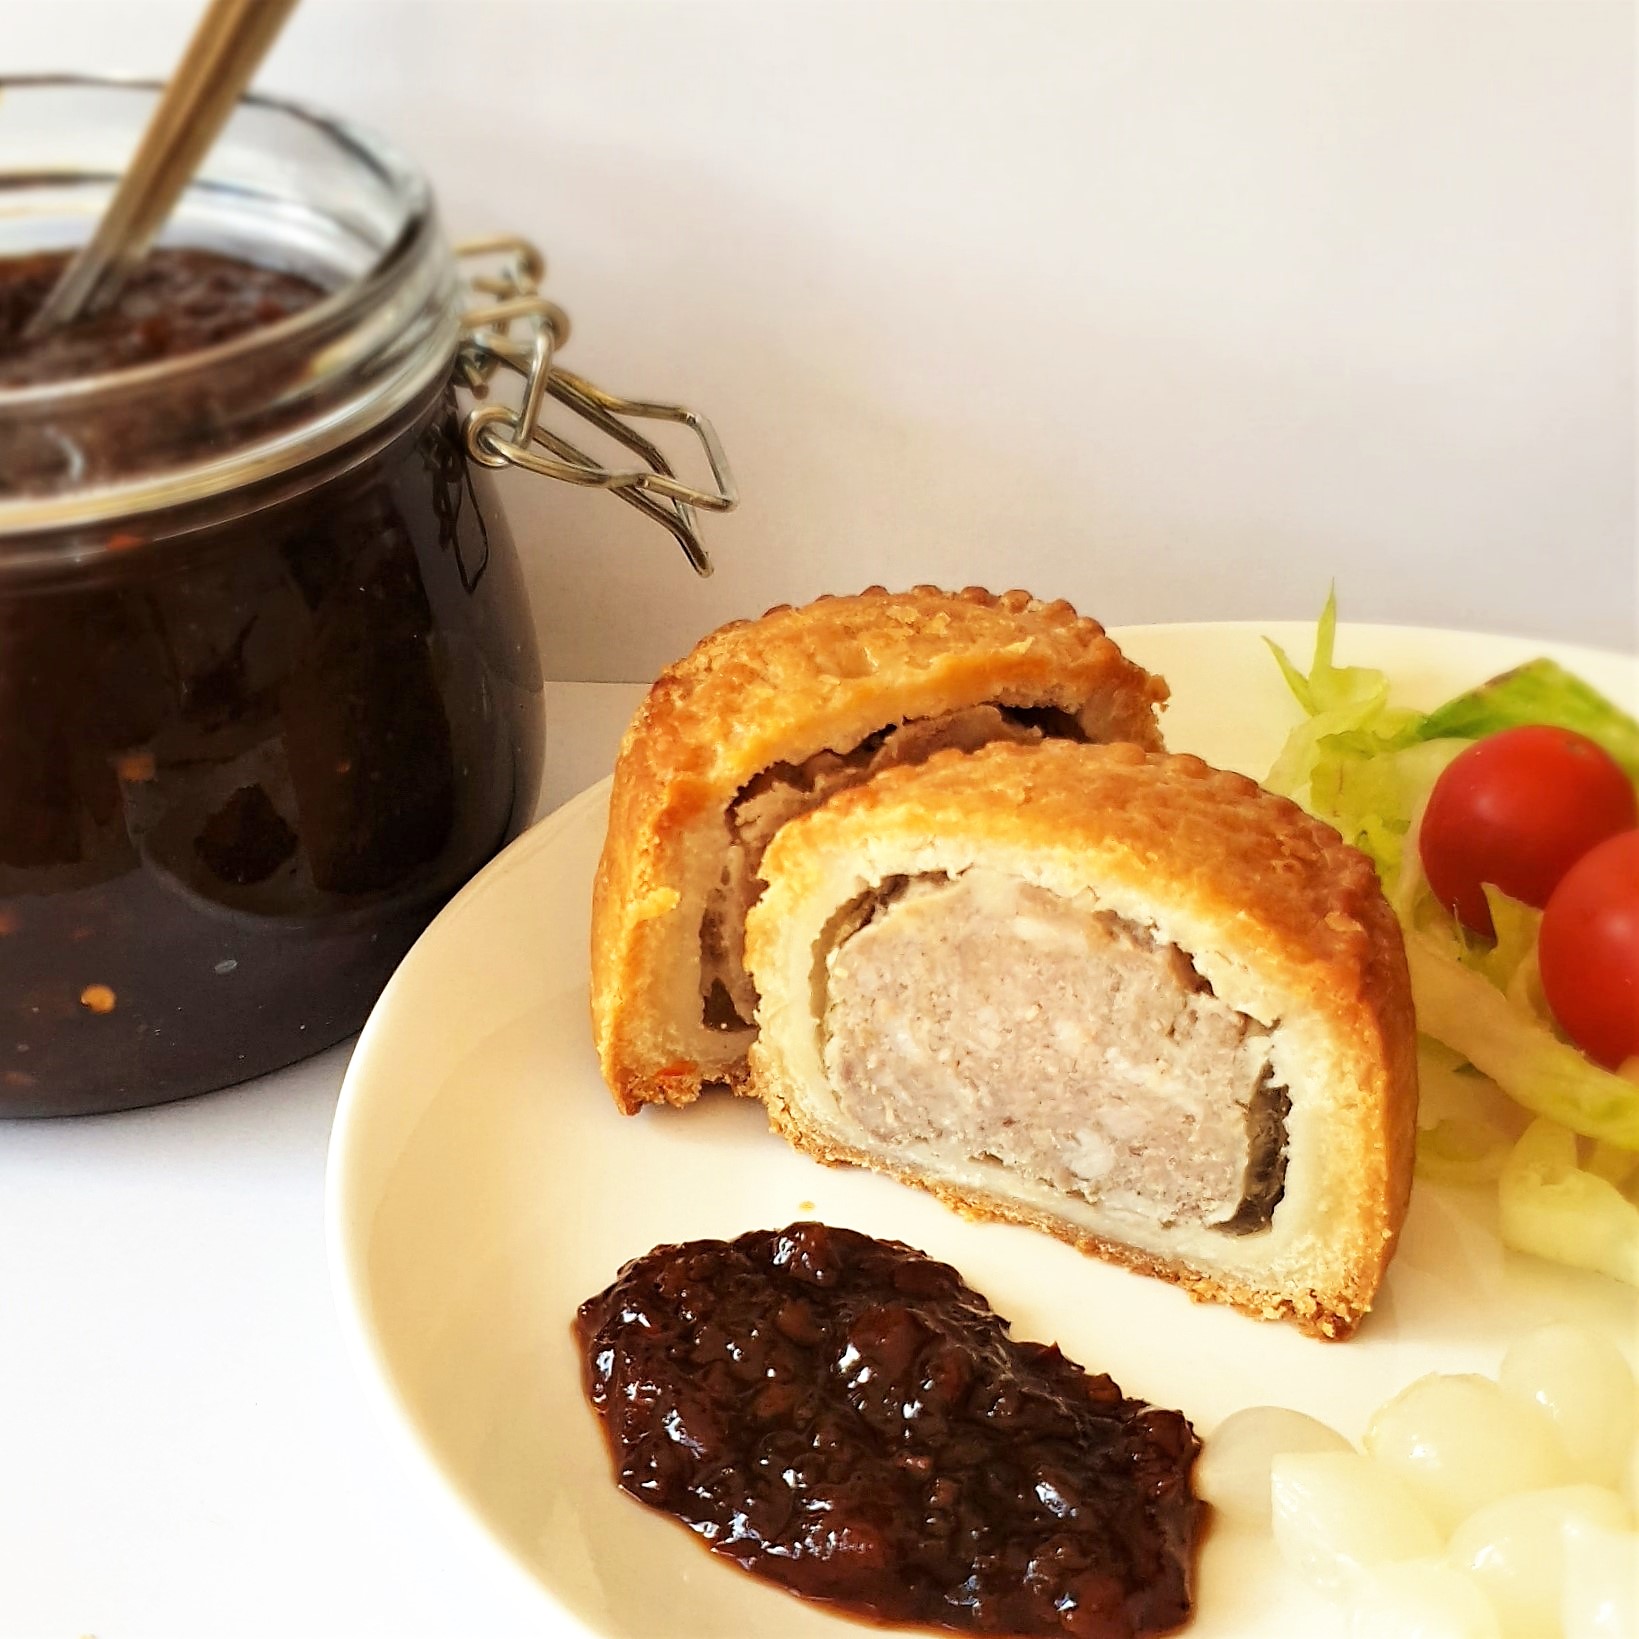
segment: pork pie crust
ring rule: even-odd
[[[726,624],[661,674],[625,734],[615,769],[607,835],[595,878],[591,938],[591,1009],[600,1069],[620,1108],[630,1114],[648,1102],[690,1103],[710,1083],[746,1091],[746,1050],[754,1031],[706,1027],[699,994],[701,924],[728,845],[727,810],[750,780],[777,763],[799,764],[823,750],[848,753],[885,728],[982,705],[1063,711],[1077,718],[1087,738],[1161,746],[1155,713],[1167,695],[1164,683],[1125,658],[1100,625],[1062,601],[1044,602],[1019,589],[996,595],[977,587],[951,593],[926,585],[895,593],[876,585],[857,595],[824,597],[803,607],[777,606],[757,620]]]
[[[1196,1299],[1223,1301],[1259,1318],[1289,1318],[1317,1337],[1346,1338],[1369,1309],[1395,1247],[1410,1194],[1417,1101],[1415,1025],[1401,933],[1368,859],[1289,801],[1193,757],[1148,753],[1134,745],[1082,745],[1049,741],[1032,747],[994,744],[962,757],[939,753],[920,767],[889,770],[782,828],[763,857],[766,890],[747,921],[747,960],[762,997],[751,1072],[777,1131],[824,1163],[865,1165],[931,1191],[964,1216],[1026,1223],[1094,1255],[1179,1284]],[[853,1142],[819,1113],[838,1110],[820,1058],[827,930],[840,910],[894,878],[957,873],[980,864],[1069,897],[1092,890],[1102,905],[1183,949],[1219,996],[1269,1028],[1291,1098],[1285,1192],[1265,1233],[1235,1238],[1193,1225],[1180,1235],[1152,1226],[1104,1223],[1078,1199],[1027,1200],[931,1174],[900,1157]]]

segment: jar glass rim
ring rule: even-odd
[[[353,446],[448,376],[461,333],[458,284],[430,185],[417,164],[380,136],[296,100],[258,94],[245,96],[172,215],[177,244],[229,234],[230,253],[254,262],[305,261],[326,292],[309,306],[214,345],[167,358],[0,391],[0,438],[24,430],[58,467],[43,487],[0,485],[0,575],[59,560],[69,532],[231,497],[244,498],[263,481]],[[0,131],[11,101],[23,138],[0,165],[0,199],[10,203],[3,254],[62,248],[83,238],[100,200],[114,185],[161,85],[135,76],[64,74],[0,75]],[[74,467],[81,439],[93,428],[129,424],[155,405],[154,439],[119,444],[118,463],[78,480]],[[212,406],[200,433],[194,417],[163,414],[174,403]]]
[[[0,386],[0,411],[47,403],[78,403],[107,394],[152,386],[207,368],[225,365],[273,346],[299,343],[305,336],[320,337],[348,310],[371,298],[383,283],[390,283],[398,266],[414,257],[429,234],[436,232],[431,190],[423,174],[397,147],[376,134],[295,98],[246,92],[239,104],[292,118],[323,135],[350,158],[363,163],[406,202],[406,219],[402,230],[360,277],[341,285],[310,306],[214,346],[147,363],[125,366],[90,375],[19,387]],[[155,95],[164,89],[163,82],[139,76],[52,73],[48,74],[0,74],[0,104],[9,90],[79,89]],[[47,179],[36,171],[28,180],[38,182]],[[0,188],[9,173],[0,167]]]

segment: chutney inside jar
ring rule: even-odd
[[[529,820],[541,771],[541,675],[516,554],[484,473],[466,460],[454,387],[455,286],[448,252],[413,173],[387,171],[378,192],[405,191],[401,223],[383,209],[382,245],[347,277],[312,277],[310,251],[283,257],[271,215],[266,239],[160,248],[110,311],[35,343],[21,332],[63,258],[38,252],[0,259],[0,1116],[84,1113],[156,1103],[231,1084],[303,1058],[357,1030],[396,963],[450,894]],[[395,301],[408,318],[383,322]]]
[[[23,387],[68,380],[201,352],[278,321],[314,304],[326,293],[323,285],[299,274],[203,248],[160,246],[146,254],[106,308],[31,338],[26,327],[70,263],[66,250],[0,260],[0,386]]]

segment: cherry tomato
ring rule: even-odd
[[[1639,830],[1631,830],[1597,845],[1568,871],[1549,900],[1540,928],[1538,952],[1544,996],[1563,1030],[1591,1057],[1612,1070],[1639,1051]]]
[[[1596,844],[1639,823],[1635,790],[1618,764],[1595,742],[1568,730],[1531,724],[1506,730],[1480,740],[1459,754],[1436,781],[1425,810],[1419,841],[1423,865],[1433,893],[1467,928],[1491,938],[1495,931],[1481,884],[1489,883],[1516,899],[1541,909],[1568,869]]]

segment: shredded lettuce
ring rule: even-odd
[[[1294,730],[1265,783],[1271,788],[1301,800],[1306,795],[1325,740],[1341,734],[1361,735],[1360,750],[1365,755],[1411,743],[1421,719],[1416,713],[1389,709],[1389,681],[1385,672],[1374,668],[1336,666],[1333,660],[1336,624],[1335,589],[1329,594],[1317,626],[1314,649],[1309,670],[1301,673],[1279,645],[1265,639],[1288,686],[1308,719]]]
[[[1547,1119],[1533,1122],[1510,1154],[1499,1181],[1500,1227],[1505,1245],[1639,1285],[1639,1208],[1608,1180],[1580,1165],[1576,1137]]]
[[[1487,1075],[1481,1075],[1444,1044],[1424,1035],[1418,1039],[1418,1173],[1443,1183],[1495,1183],[1524,1124],[1498,1085]]]
[[[1419,1130],[1416,1137],[1417,1168],[1421,1175],[1449,1183],[1469,1185],[1495,1182],[1525,1123],[1517,1108],[1491,1079],[1474,1070],[1457,1052],[1426,1035],[1418,1039],[1419,1081]]]
[[[1463,739],[1423,737],[1424,718],[1416,712],[1389,706],[1390,683],[1386,673],[1369,667],[1337,667],[1333,661],[1336,621],[1335,591],[1329,595],[1318,625],[1310,671],[1301,673],[1279,645],[1266,641],[1290,689],[1308,716],[1292,733],[1264,784],[1294,799],[1372,857],[1385,881],[1398,869],[1413,813],[1436,777],[1467,743]]]
[[[1403,930],[1419,1029],[1422,1097],[1416,1160],[1420,1176],[1453,1183],[1497,1183],[1508,1244],[1639,1284],[1639,1208],[1622,1192],[1639,1184],[1639,1080],[1602,1069],[1561,1037],[1543,998],[1536,955],[1541,913],[1488,887],[1496,939],[1480,940],[1459,926],[1427,888],[1415,841],[1430,788],[1450,761],[1473,739],[1522,723],[1548,723],[1594,738],[1639,782],[1639,723],[1580,679],[1548,659],[1530,662],[1423,714],[1394,706],[1386,672],[1335,665],[1336,604],[1330,595],[1317,627],[1311,667],[1304,673],[1275,643],[1268,646],[1306,717],[1292,732],[1265,782],[1329,823],[1372,858]],[[1593,1141],[1585,1166],[1579,1159],[1579,1137]]]
[[[1626,1149],[1639,1149],[1639,1086],[1597,1065],[1561,1039],[1546,1025],[1512,1005],[1507,996],[1428,933],[1410,928],[1404,936],[1419,1027],[1454,1049],[1525,1108],[1584,1135]]]
[[[1315,646],[1309,673],[1299,673],[1278,645],[1266,640],[1296,698],[1309,716],[1367,707],[1374,713],[1386,705],[1389,679],[1380,669],[1359,667],[1336,667],[1333,661],[1336,625],[1335,586],[1330,591],[1316,628]],[[1417,714],[1402,713],[1410,722]]]
[[[1467,742],[1441,739],[1374,753],[1357,749],[1350,736],[1333,736],[1322,749],[1310,782],[1314,806],[1348,839],[1372,857],[1385,881],[1391,881],[1402,865],[1405,844],[1415,812],[1437,777]]]
[[[1490,884],[1484,886],[1496,936],[1492,942],[1468,935],[1446,915],[1423,914],[1421,924],[1427,931],[1451,931],[1464,963],[1487,978],[1523,1016],[1534,1018],[1552,1032],[1552,1014],[1543,995],[1537,953],[1542,911],[1512,898]]]
[[[1419,1176],[1443,1183],[1467,1186],[1493,1184],[1498,1181],[1511,1152],[1510,1143],[1498,1130],[1478,1121],[1459,1117],[1449,1117],[1417,1131],[1415,1143],[1416,1170]]]

